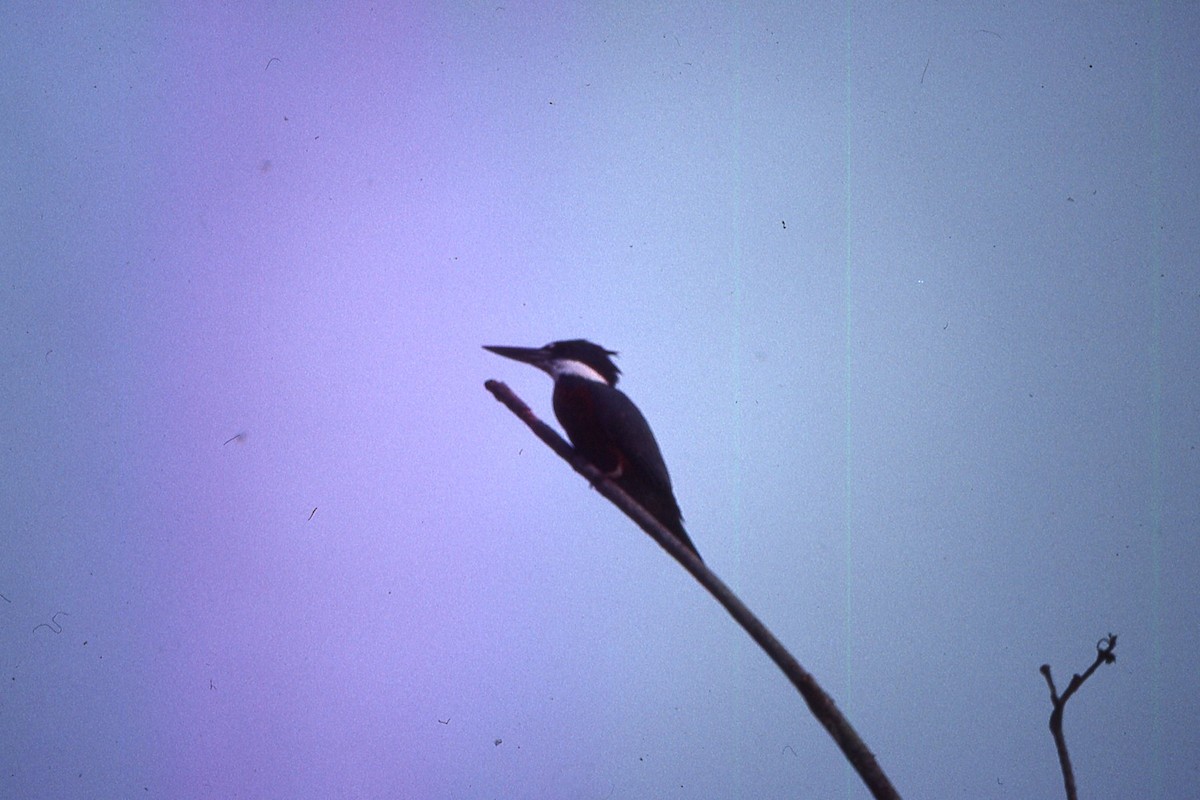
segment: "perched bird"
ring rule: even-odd
[[[698,552],[685,530],[666,466],[654,436],[643,415],[628,397],[616,387],[620,371],[610,357],[617,354],[587,340],[577,339],[553,342],[540,348],[484,346],[487,351],[537,367],[554,378],[553,405],[556,416],[577,451],[611,479],[677,537],[679,541],[699,557]]]

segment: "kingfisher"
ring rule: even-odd
[[[681,513],[673,491],[668,471],[653,433],[641,412],[623,392],[616,388],[620,371],[611,358],[618,354],[586,340],[575,339],[552,342],[540,348],[483,346],[488,351],[535,367],[549,374],[554,380],[552,404],[556,416],[577,451],[628,494],[699,558],[699,554],[683,526]]]

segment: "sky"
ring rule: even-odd
[[[553,422],[547,376],[480,348],[586,337],[620,353],[621,384],[653,424],[698,551],[832,695],[904,797],[1063,797],[1040,665],[1050,663],[1060,690],[1116,632],[1116,664],[1101,667],[1066,707],[1066,731],[1081,797],[1185,798],[1200,780],[1200,450],[1200,14],[1192,4],[668,4],[500,4],[25,5],[0,21],[0,408],[0,796],[30,798],[546,798],[867,797],[866,790],[782,674],[684,571],[552,453],[482,387],[499,378]]]

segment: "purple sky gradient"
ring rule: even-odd
[[[1067,708],[1067,732],[1082,796],[1184,798],[1199,780],[1200,414],[1200,115],[1195,87],[1200,15],[1189,6],[1047,10],[1040,4],[931,10],[782,4],[748,9],[536,7],[508,4],[158,10],[12,9],[2,24],[0,243],[4,477],[0,484],[0,797],[331,798],[866,797],[865,790],[779,672],[674,563],[570,471],[482,388],[485,378],[503,379],[549,421],[550,381],[479,347],[587,337],[619,352],[623,386],[654,425],[698,550],[833,695],[906,797],[1062,797],[1039,664],[1050,662],[1061,687],[1108,631],[1120,634],[1116,666],[1102,668]]]

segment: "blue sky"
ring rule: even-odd
[[[11,10],[1,25],[0,303],[4,530],[0,558],[0,795],[19,797],[866,797],[865,790],[777,669],[678,566],[570,471],[482,388],[485,378],[503,379],[550,421],[550,381],[479,347],[585,337],[618,351],[624,387],[654,425],[697,548],[836,699],[904,796],[1061,797],[1040,663],[1051,663],[1061,688],[1106,632],[1119,633],[1116,665],[1102,668],[1067,707],[1067,732],[1082,796],[1183,797],[1196,785],[1200,711],[1194,665],[1200,658],[1200,422],[1199,15],[1189,4],[1122,7],[968,4],[929,10],[880,5],[566,6],[506,4]]]

